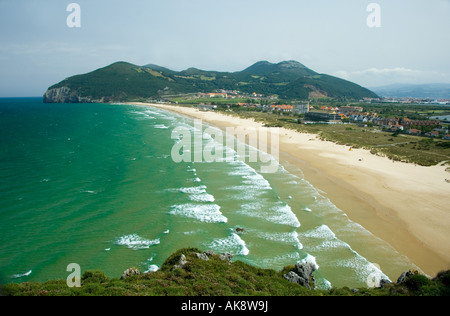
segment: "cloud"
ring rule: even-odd
[[[127,46],[116,44],[98,46],[94,46],[86,44],[75,44],[68,42],[58,42],[54,41],[52,42],[30,43],[12,43],[0,46],[0,54],[19,55],[24,55],[35,56],[53,54],[79,54],[81,53],[86,54],[103,54],[106,52],[125,51],[129,50]]]
[[[383,69],[375,68],[370,68],[365,70],[353,71],[348,71],[342,70],[334,72],[334,75],[339,76],[343,78],[351,78],[355,76],[365,76],[369,75],[376,76],[388,77],[409,76],[420,73],[420,71],[401,67],[397,67],[395,68],[381,68]]]
[[[349,71],[341,70],[331,73],[335,76],[347,80],[352,81],[364,86],[373,87],[396,83],[429,83],[450,82],[450,78],[449,74],[435,71],[426,71],[401,67],[395,67],[393,68],[370,68],[363,70]]]

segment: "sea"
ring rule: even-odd
[[[6,283],[66,279],[72,271],[67,269],[69,264],[77,263],[82,271],[101,270],[110,278],[119,278],[126,269],[134,267],[143,272],[157,271],[172,252],[187,247],[231,253],[233,258],[258,267],[278,270],[301,261],[310,261],[316,265],[315,278],[317,288],[326,289],[333,287],[374,287],[383,278],[395,282],[400,274],[416,266],[382,239],[349,219],[344,210],[338,209],[321,191],[310,184],[299,168],[280,160],[276,172],[262,173],[259,163],[239,156],[236,149],[220,143],[209,133],[212,129],[203,123],[200,132],[193,119],[154,107],[122,104],[44,104],[41,98],[0,98],[0,283]],[[202,146],[219,146],[227,155],[214,161],[173,161],[172,150],[181,139],[172,135],[180,127],[201,135]],[[193,146],[190,151],[200,150]]]

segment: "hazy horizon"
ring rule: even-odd
[[[139,65],[154,64],[178,71],[193,67],[205,70],[232,72],[243,70],[256,62],[264,60],[275,63],[287,60],[296,60],[312,70],[345,79],[370,88],[396,83],[420,84],[435,83],[450,83],[450,65],[448,55],[450,44],[446,39],[450,30],[450,0],[433,0],[426,2],[417,0],[379,1],[347,0],[345,6],[336,1],[328,0],[317,1],[289,0],[274,1],[200,0],[185,1],[179,0],[153,1],[132,0],[125,2],[117,0],[73,1],[80,6],[80,27],[68,27],[67,18],[73,13],[66,10],[71,1],[49,0],[44,2],[32,0],[14,1],[0,0],[0,68],[0,97],[43,95],[48,87],[70,76],[86,73],[118,61],[124,61]],[[367,20],[372,13],[367,11],[370,2],[378,4],[381,27],[369,27]]]

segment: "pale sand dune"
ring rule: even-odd
[[[433,277],[439,271],[450,268],[450,184],[444,180],[450,177],[445,166],[424,167],[393,161],[383,157],[372,155],[368,150],[354,149],[350,151],[349,147],[319,140],[316,135],[299,133],[288,129],[281,129],[279,142],[280,158],[301,169],[306,179],[317,188],[325,192],[327,197],[353,220],[387,242],[399,252],[407,256],[426,273]],[[193,108],[155,104],[135,103],[141,105],[148,105],[161,108],[198,119],[221,128],[241,126],[261,128],[262,124],[250,120],[213,112],[203,112]]]

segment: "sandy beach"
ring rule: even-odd
[[[339,208],[345,212],[351,220],[363,226],[373,234],[386,241],[400,253],[411,259],[422,271],[431,276],[442,270],[450,269],[450,184],[445,181],[450,175],[445,166],[424,167],[400,162],[393,162],[387,158],[373,155],[367,150],[355,149],[320,140],[314,134],[305,134],[281,128],[279,142],[280,159],[301,169],[306,180],[319,189]],[[203,112],[194,108],[157,104],[133,103],[140,105],[147,105],[161,108],[194,118],[200,119],[205,123],[222,128],[240,126],[262,128],[262,124],[246,119],[242,119],[215,112]]]

